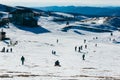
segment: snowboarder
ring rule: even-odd
[[[22,65],[24,65],[24,62],[25,60],[24,56],[21,57]]]
[[[77,51],[77,46],[75,46],[75,51]]]
[[[85,60],[85,54],[82,55],[82,60]]]
[[[55,66],[57,66],[61,67],[59,60],[55,61]]]

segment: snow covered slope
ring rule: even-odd
[[[112,26],[108,23],[105,21],[109,18],[104,17],[94,18],[90,18],[80,21],[69,21],[69,25],[66,25],[66,21],[62,21],[56,22],[52,20],[57,17],[55,16],[40,16],[38,23],[40,27],[33,28],[21,26],[17,26],[10,23],[9,26],[11,28],[0,28],[1,29],[3,29],[6,33],[6,37],[11,39],[10,40],[0,41],[0,50],[2,50],[4,46],[5,48],[5,52],[0,52],[0,80],[120,80],[120,51],[119,53],[120,45],[120,32],[118,31],[117,31],[116,27]],[[25,56],[25,63],[23,66],[21,63],[21,56]],[[61,67],[54,66],[55,61],[56,61],[59,60],[60,62]],[[71,16],[68,14],[60,13],[60,15],[67,16]],[[78,51],[78,50],[81,45],[83,49],[79,52]],[[56,54],[52,54],[52,51],[56,51]],[[75,46],[77,46],[77,51],[75,51]],[[85,55],[85,60],[83,60],[83,55]],[[113,35],[110,35],[112,31]],[[67,31],[62,31],[64,29]],[[104,31],[100,33],[99,31]],[[12,47],[12,52],[10,51],[11,49]],[[85,45],[87,45],[86,49]],[[17,40],[18,44],[16,42]]]
[[[50,32],[36,33],[32,31],[31,32],[32,28],[25,28],[21,29],[21,28],[12,24],[10,24],[10,28],[5,28],[4,30],[7,34],[7,38],[8,36],[11,40],[13,44],[14,43],[18,40],[18,44],[14,46],[8,44],[11,42],[9,40],[3,41],[0,42],[0,49],[2,50],[3,46],[7,49],[13,48],[13,52],[0,52],[0,79],[3,80],[115,80],[119,80],[120,78],[120,63],[119,65],[120,59],[120,54],[119,50],[120,48],[120,44],[114,42],[120,42],[120,32],[117,31],[113,32],[113,36],[110,35],[110,33],[98,33],[81,30],[74,30],[76,31],[70,30],[67,32],[63,32],[60,30],[66,26],[66,24],[65,23],[61,24],[51,21],[52,17],[40,17],[39,24],[41,27],[49,31]],[[75,46],[80,47],[78,46],[83,46],[83,50],[80,51],[82,52],[75,51],[74,48]],[[60,60],[61,67],[55,67],[54,64],[56,60]],[[20,61],[21,56],[25,56],[25,65],[21,65],[21,59]],[[52,55],[52,50],[56,51],[56,55]],[[82,60],[82,55],[85,54],[85,60]],[[84,39],[86,39],[86,43],[84,43]],[[35,30],[38,29],[42,29],[40,28],[35,28]],[[71,23],[70,25],[74,24],[75,26],[75,23]],[[87,45],[87,47],[85,50],[85,45]],[[82,33],[84,35],[82,35],[78,33]],[[56,41],[58,38],[58,44]]]
[[[120,22],[119,17],[92,17],[94,18],[90,18],[84,19],[80,21],[76,21],[75,23],[65,26],[62,30],[63,31],[67,32],[66,31],[75,29],[79,30],[83,30],[93,32],[110,32],[114,31],[119,30],[119,24]]]

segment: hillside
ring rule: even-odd
[[[3,80],[120,80],[120,63],[119,65],[120,59],[120,51],[119,53],[120,45],[120,32],[118,31],[119,27],[117,27],[111,22],[118,23],[119,21],[119,17],[87,17],[83,15],[79,16],[80,20],[70,20],[73,19],[74,15],[66,13],[58,12],[46,12],[47,16],[42,15],[38,17],[38,23],[39,27],[34,27],[32,28],[24,26],[18,25],[12,24],[14,23],[9,23],[9,28],[1,27],[0,29],[6,32],[6,37],[11,39],[0,41],[0,74],[0,79]],[[56,60],[59,60],[61,67],[57,66],[54,66]],[[24,65],[22,65],[21,60],[22,55],[23,56],[25,57],[25,61]],[[80,51],[79,47],[81,46],[83,47]],[[52,51],[56,51],[55,55],[54,53],[53,55]],[[85,60],[83,60],[83,55],[85,55]],[[69,24],[65,24],[68,20]],[[77,49],[75,50],[76,45]],[[110,34],[112,33],[113,35]],[[4,49],[5,46],[5,51]],[[12,47],[12,52],[11,50]]]
[[[23,30],[16,27],[15,25],[11,24],[9,29],[5,29],[3,30],[7,32],[7,37],[11,38],[12,42],[18,41],[18,45],[12,46],[12,45],[8,47],[9,40],[7,41],[2,41],[0,42],[0,46],[1,50],[4,46],[7,49],[13,48],[13,52],[4,52],[6,53],[0,52],[0,61],[1,59],[0,68],[1,72],[0,73],[0,78],[3,80],[9,79],[26,80],[34,79],[36,80],[40,79],[45,80],[72,80],[70,79],[77,80],[90,80],[90,79],[94,80],[109,79],[111,80],[120,79],[119,72],[119,66],[120,68],[119,61],[120,61],[119,56],[119,43],[115,43],[111,40],[116,38],[116,42],[120,42],[120,32],[113,32],[114,36],[110,36],[110,33],[102,33],[100,34],[86,31],[78,30],[85,35],[77,34],[75,33],[77,32],[69,31],[66,33],[60,31],[60,30],[65,24],[60,25],[55,22],[53,22],[49,21],[49,18],[43,17],[39,20],[39,25],[43,25],[41,26],[51,32],[46,32],[37,34],[31,31],[33,29],[29,28],[28,27],[29,31]],[[80,46],[82,45],[83,46],[83,50],[79,53],[80,52],[75,52],[74,47],[76,46]],[[56,60],[60,60],[61,67],[56,67],[55,68],[54,63]],[[23,56],[25,57],[25,65],[21,65],[20,59],[22,55]],[[82,60],[82,55],[86,53],[85,61]],[[56,51],[56,55],[52,54],[52,50]],[[85,45],[88,45],[87,49],[84,48]],[[84,43],[84,39],[88,40],[86,41],[88,42]],[[59,42],[57,44],[56,41],[58,38]],[[99,38],[97,39],[93,39],[97,37]],[[97,47],[95,47],[95,44],[97,44]]]
[[[15,9],[15,7],[8,6],[6,5],[0,4],[0,11],[7,12],[9,12]]]

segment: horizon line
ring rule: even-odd
[[[23,7],[68,7],[68,6],[73,6],[73,7],[120,7],[120,6],[119,6],[118,5],[116,6],[116,5],[44,5],[44,6],[30,6],[30,5],[27,5],[27,6],[26,5],[14,5],[14,6],[13,5],[9,5],[9,4],[2,4],[2,5],[11,6],[11,7],[16,7],[16,6],[23,6]],[[1,3],[0,3],[1,4]]]

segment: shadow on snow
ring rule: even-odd
[[[15,25],[16,27],[22,30],[34,33],[36,34],[49,33],[50,31],[40,26],[33,27],[21,26]]]

